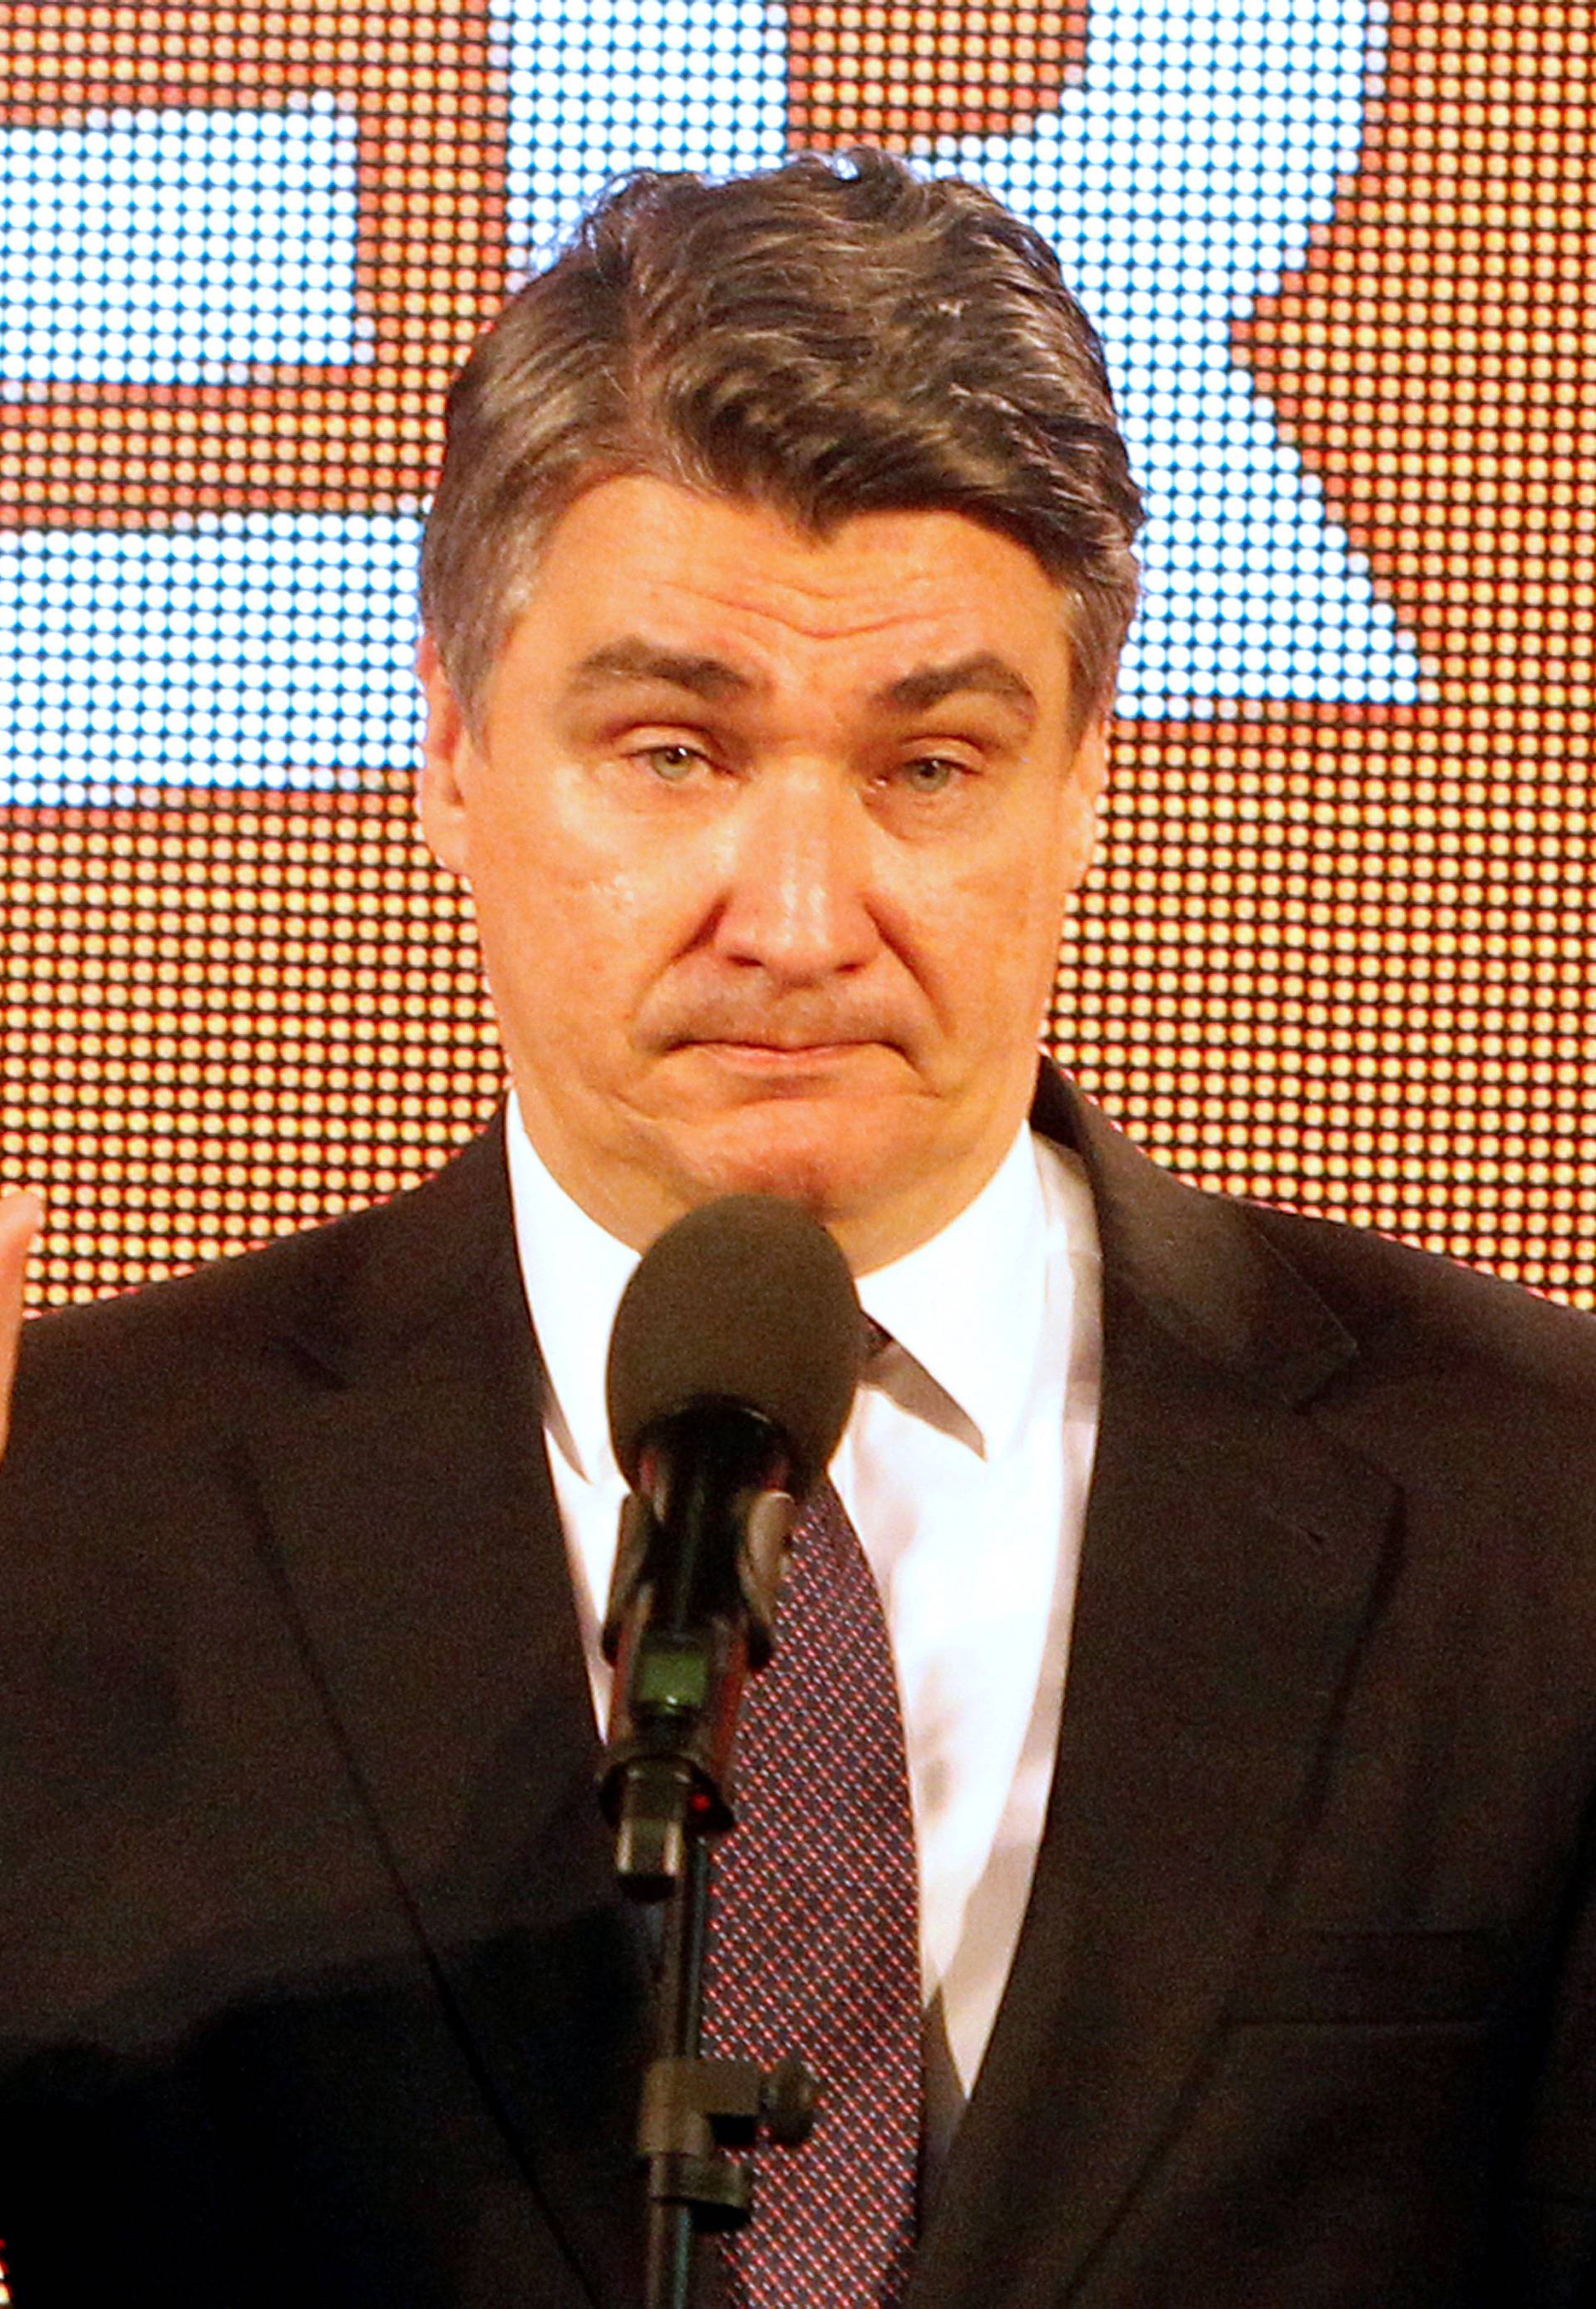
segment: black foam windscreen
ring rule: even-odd
[[[606,1397],[616,1457],[629,1483],[637,1483],[639,1448],[651,1427],[700,1403],[726,1400],[751,1407],[781,1431],[792,1451],[794,1487],[801,1496],[822,1474],[843,1431],[856,1388],[863,1343],[862,1317],[853,1279],[842,1253],[826,1229],[797,1206],[774,1197],[737,1194],[696,1208],[666,1230],[646,1252],[621,1299],[611,1340]]]

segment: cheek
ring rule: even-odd
[[[557,759],[542,762],[513,785],[503,783],[482,795],[477,834],[484,849],[491,848],[495,869],[507,869],[529,889],[545,889],[567,912],[579,908],[589,896],[606,910],[638,921],[669,906],[675,886],[687,880],[696,863],[692,831],[666,827],[619,803],[603,781],[577,762]]]
[[[960,892],[958,904],[950,909],[936,940],[938,974],[947,1002],[967,1016],[984,1016],[1000,1033],[1021,1015],[1028,1016],[1050,990],[1056,969],[1066,893],[1054,875],[1037,872],[1035,853],[1026,858],[1010,857],[999,869]]]
[[[1059,960],[1063,896],[1053,879],[1033,876],[1011,880],[999,904],[984,909],[967,950],[966,982],[956,991],[970,1042],[978,1048],[983,1073],[1031,1064],[1053,1001]]]
[[[581,818],[548,813],[534,820],[523,812],[480,821],[471,878],[488,968],[502,1000],[514,1000],[526,1040],[571,1044],[579,1068],[583,1047],[626,1027],[648,989],[681,948],[690,911],[687,899],[657,860],[638,861],[635,845],[624,849],[604,843]]]

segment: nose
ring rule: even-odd
[[[713,936],[716,952],[733,963],[762,969],[775,985],[794,988],[820,983],[835,973],[860,967],[872,956],[880,940],[870,904],[869,821],[851,783],[818,763],[762,774],[749,782],[729,829],[724,897]]]

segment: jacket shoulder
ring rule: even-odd
[[[1576,1405],[1587,1433],[1596,1439],[1596,1319],[1540,1298],[1523,1288],[1367,1229],[1211,1192],[1183,1180],[1153,1162],[1063,1076],[1043,1069],[1032,1126],[1073,1149],[1085,1160],[1096,1202],[1107,1296],[1129,1293],[1207,1358],[1246,1385],[1303,1398],[1331,1380],[1341,1390],[1367,1383],[1384,1392],[1394,1416],[1397,1386],[1429,1390],[1428,1408],[1470,1402],[1470,1389],[1488,1388],[1487,1400]]]
[[[84,1430],[132,1422],[142,1431],[222,1427],[251,1371],[283,1354],[334,1367],[345,1346],[374,1332],[404,1331],[451,1304],[509,1233],[500,1126],[497,1122],[421,1185],[382,1203],[238,1255],[213,1260],[183,1276],[39,1316],[24,1326],[17,1379],[14,1427],[22,1446],[37,1420],[68,1416]]]
[[[1376,1361],[1401,1355],[1438,1365],[1458,1378],[1470,1371],[1549,1400],[1562,1397],[1596,1406],[1596,1319],[1491,1274],[1369,1229],[1248,1203],[1246,1215]]]

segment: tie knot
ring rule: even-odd
[[[871,1316],[862,1310],[862,1361],[867,1365],[893,1344],[891,1334]]]

